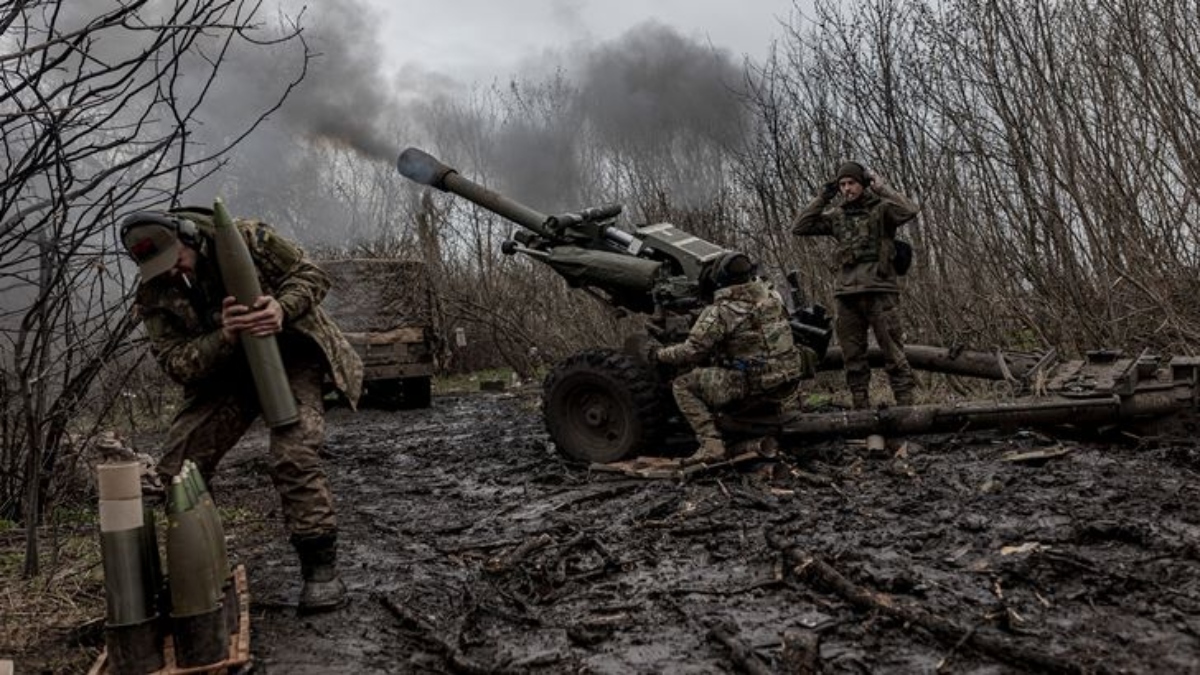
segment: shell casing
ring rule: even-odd
[[[106,600],[105,644],[109,654],[110,671],[117,674],[152,672],[163,667],[161,626],[158,610],[161,569],[155,537],[153,511],[144,505],[141,494],[141,465],[135,462],[99,465],[97,479],[99,491],[100,541]]]

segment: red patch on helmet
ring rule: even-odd
[[[130,250],[131,255],[138,260],[144,260],[158,253],[159,249],[153,239],[149,238],[145,238],[133,244]]]

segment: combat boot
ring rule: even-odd
[[[745,455],[755,455],[759,457],[769,459],[774,458],[778,455],[779,445],[776,439],[769,436],[749,439],[735,444],[730,450],[729,454],[735,458],[739,458]]]
[[[725,459],[727,451],[723,441],[717,437],[700,437],[700,445],[696,452],[683,460],[683,464],[688,465],[704,463],[706,464],[721,461]]]
[[[337,540],[336,533],[299,537],[293,536],[292,541],[301,563],[303,582],[298,608],[301,614],[319,613],[334,610],[347,602],[347,590],[337,571]]]

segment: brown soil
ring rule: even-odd
[[[1196,445],[1118,444],[1046,438],[1036,434],[920,437],[872,454],[863,445],[838,442],[788,450],[782,461],[721,468],[680,481],[631,479],[568,464],[550,447],[531,392],[435,398],[432,409],[398,412],[333,410],[328,417],[328,465],[341,513],[342,568],[353,602],[328,615],[296,617],[299,570],[278,520],[278,504],[266,473],[266,436],[256,430],[225,460],[215,486],[219,502],[248,516],[231,529],[230,551],[250,568],[256,673],[545,672],[798,672],[808,657],[824,672],[1184,672],[1200,670],[1200,454]],[[784,664],[781,640],[785,632],[814,647]],[[1068,450],[1042,460],[1004,461],[1011,452]]]

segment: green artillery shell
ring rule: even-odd
[[[158,545],[155,510],[148,506],[144,506],[144,523],[140,533],[141,550],[144,570],[143,580],[146,596],[152,603],[151,610],[158,606],[156,598],[162,587],[162,565]]]
[[[152,573],[143,554],[145,515],[140,488],[140,466],[135,462],[101,465],[98,469],[100,531],[102,562],[104,570],[107,605],[107,624],[120,625],[140,622],[154,616],[156,602],[148,578]]]
[[[184,512],[193,508],[193,503],[186,484],[183,480],[181,475],[176,475],[172,479],[167,491],[167,515]]]
[[[190,460],[186,460],[185,465],[185,481],[189,483],[190,488],[196,496],[195,503],[197,508],[203,510],[205,525],[211,535],[214,554],[214,577],[221,580],[223,585],[231,581],[232,573],[228,563],[228,556],[222,523],[213,498],[198,467]]]
[[[257,337],[243,334],[240,339],[251,369],[264,419],[269,427],[273,428],[295,423],[298,419],[298,413],[275,336]],[[222,200],[218,198],[213,204],[217,258],[226,289],[243,305],[252,306],[262,292],[248,247],[234,224]]]
[[[201,511],[194,508],[180,513],[169,513],[168,518],[167,549],[168,575],[172,605],[172,616],[190,616],[209,612],[216,606],[220,581],[213,578],[211,536],[203,525]]]
[[[146,593],[149,571],[145,568],[142,550],[142,527],[101,533],[101,545],[107,604],[106,620],[109,625],[122,625],[140,622],[152,617],[155,612],[154,596]]]

